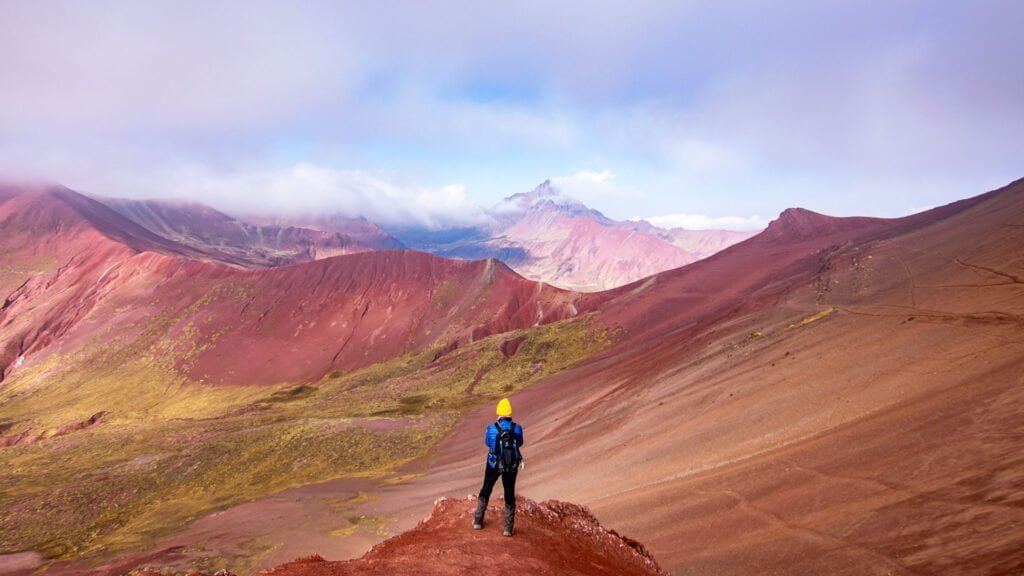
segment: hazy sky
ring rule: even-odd
[[[58,1],[0,0],[0,175],[9,179],[48,179],[91,194],[139,197],[188,197],[234,211],[338,210],[390,222],[466,223],[480,217],[480,209],[550,178],[562,189],[614,218],[647,217],[662,225],[757,227],[788,206],[800,206],[836,215],[900,215],[983,192],[1024,176],[1020,139],[1024,131],[1024,1],[663,1],[459,2]]]

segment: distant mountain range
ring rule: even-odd
[[[564,288],[585,291],[609,289],[702,259],[751,236],[756,233],[719,230],[692,230],[659,228],[645,221],[616,221],[564,194],[546,180],[532,191],[513,195],[490,209],[491,223],[481,227],[431,231],[416,227],[390,228],[390,232],[408,247],[451,258],[464,259],[496,258],[501,260],[525,277],[543,281]]]
[[[311,217],[292,221],[270,218],[240,220],[199,203],[161,200],[136,200],[109,198],[98,198],[101,202],[149,231],[166,239],[192,248],[215,260],[249,266],[263,267],[306,262],[338,255],[380,250],[402,249],[403,245],[375,224],[362,218],[350,218],[337,215],[326,217]]]
[[[577,291],[595,291],[617,287],[647,276],[696,262],[755,234],[750,231],[664,229],[643,221],[616,221],[562,193],[547,180],[530,192],[510,196],[488,210],[488,223],[476,227],[435,229],[411,225],[382,227],[365,219],[333,214],[313,214],[302,216],[232,216],[195,202],[96,198],[118,213],[161,238],[189,248],[211,260],[247,267],[269,267],[313,261],[333,256],[371,251],[413,249],[448,258],[469,260],[498,259],[526,278]]]

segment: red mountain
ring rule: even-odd
[[[161,258],[180,259],[203,256],[191,248],[169,241],[126,219],[103,204],[62,187],[23,189],[4,185],[0,190],[0,289],[6,295],[0,315],[0,377],[4,376],[16,362],[20,364],[30,352],[48,347],[90,312],[108,274],[114,266],[144,251]]]
[[[416,252],[391,251],[362,253],[277,268],[250,270],[206,260],[208,253],[162,238],[100,203],[61,187],[20,193],[8,187],[0,205],[0,235],[4,243],[4,284],[10,291],[0,315],[0,364],[7,375],[16,364],[31,367],[55,354],[68,355],[116,341],[118,349],[157,355],[190,380],[219,383],[272,383],[315,380],[334,370],[349,370],[435,346],[452,347],[492,333],[554,321],[577,314],[576,295],[523,279],[497,261],[451,261]]]

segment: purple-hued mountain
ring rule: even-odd
[[[408,246],[443,256],[466,259],[494,257],[502,260],[525,277],[550,283],[565,288],[587,291],[614,288],[651,275],[697,261],[751,236],[756,233],[719,230],[692,230],[660,228],[645,221],[616,221],[562,193],[548,180],[530,192],[512,195],[491,209],[492,223],[486,227],[432,232],[413,228],[390,230]]]

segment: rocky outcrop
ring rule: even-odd
[[[492,502],[482,531],[471,529],[472,512],[477,498],[471,495],[465,499],[442,498],[436,501],[430,514],[412,529],[379,543],[357,560],[330,561],[315,553],[260,572],[255,576],[382,576],[405,575],[442,576],[469,574],[489,574],[498,576],[545,575],[572,576],[668,576],[641,543],[602,526],[586,506],[554,500],[539,502],[519,498],[514,538],[502,537],[501,502]],[[138,566],[127,571],[136,576],[161,576],[165,572],[151,566]],[[236,576],[224,570],[220,570],[212,576]],[[204,573],[190,572],[188,576],[211,576]]]
[[[641,544],[605,528],[585,506],[552,500],[539,503],[521,498],[518,508],[515,536],[511,539],[502,537],[498,506],[491,506],[483,531],[474,531],[470,526],[475,497],[463,500],[439,499],[429,516],[413,529],[377,544],[360,559],[333,562],[316,555],[299,559],[260,573],[260,576],[301,576],[396,575],[400,574],[445,575],[486,573],[499,575],[554,574],[569,576],[637,576],[666,574]]]

